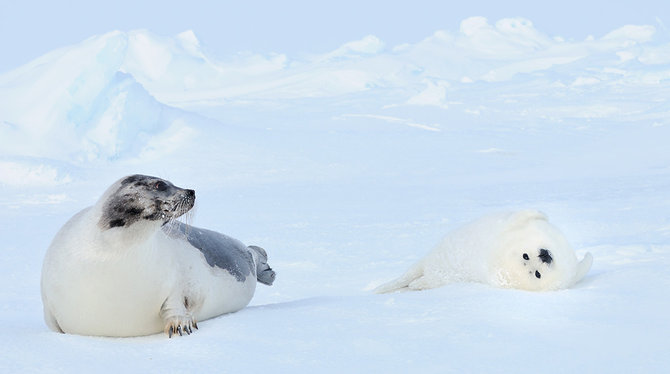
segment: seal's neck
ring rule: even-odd
[[[104,244],[105,250],[112,250],[117,249],[120,251],[125,251],[136,246],[141,245],[154,238],[157,233],[160,232],[161,222],[157,221],[151,221],[143,220],[133,223],[132,225],[125,227],[115,227],[104,230],[100,233],[100,237]]]

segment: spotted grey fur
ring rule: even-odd
[[[127,227],[141,220],[155,221],[160,220],[166,222],[183,214],[192,208],[195,200],[195,190],[183,189],[175,186],[170,182],[160,178],[136,174],[127,177],[121,181],[117,189],[104,204],[103,213],[98,224],[103,229],[109,229],[117,227]]]

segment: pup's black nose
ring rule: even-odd
[[[543,263],[551,264],[553,260],[553,259],[550,253],[547,249],[540,249],[540,253],[538,257],[540,258]]]
[[[187,189],[186,192],[187,197],[195,199],[195,191],[191,189]]]

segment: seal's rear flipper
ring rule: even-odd
[[[254,245],[246,247],[250,250],[256,253],[257,262],[256,267],[257,281],[263,284],[270,286],[272,285],[276,277],[276,273],[272,269],[267,262],[268,259],[266,251],[262,248]]]
[[[64,332],[58,323],[54,316],[48,309],[45,301],[44,310],[44,318],[47,325],[51,330],[56,331],[54,332],[64,333]]]
[[[401,277],[381,285],[374,289],[373,292],[379,294],[388,293],[408,288],[410,284],[414,282],[423,276],[423,271],[421,266],[415,265],[402,276]]]
[[[582,260],[578,263],[577,267],[577,271],[575,277],[575,282],[573,283],[577,283],[582,279],[583,279],[590,269],[592,265],[593,259],[593,257],[590,252],[587,252]]]

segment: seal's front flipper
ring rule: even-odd
[[[162,304],[159,314],[165,324],[164,332],[171,338],[174,335],[178,334],[181,336],[184,334],[191,335],[193,328],[198,329],[197,323],[193,315],[189,309],[189,299],[186,297],[168,297]]]

